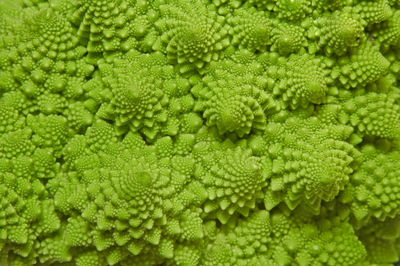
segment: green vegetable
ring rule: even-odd
[[[108,265],[202,265],[209,266],[250,265],[392,265],[400,258],[400,2],[396,0],[28,0],[0,0],[0,265],[24,266],[35,265],[97,266]]]

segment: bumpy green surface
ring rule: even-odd
[[[300,265],[392,265],[400,256],[400,2],[395,0],[38,0],[0,0],[0,266],[58,265],[96,266],[109,265],[134,266],[150,265],[221,266],[238,265],[263,266]]]

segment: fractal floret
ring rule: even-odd
[[[400,259],[400,0],[0,0],[0,266],[56,265],[61,266],[156,266],[161,265],[204,266],[372,265],[395,265]]]

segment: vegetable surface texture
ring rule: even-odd
[[[386,266],[395,264],[400,256],[400,0],[0,0],[0,266],[56,265],[61,266],[154,266],[158,265],[209,266],[252,266],[327,265]]]

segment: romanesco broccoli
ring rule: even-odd
[[[89,266],[122,265],[244,266],[329,265],[392,265],[400,258],[400,0],[0,0],[0,265],[20,266],[41,265]]]

